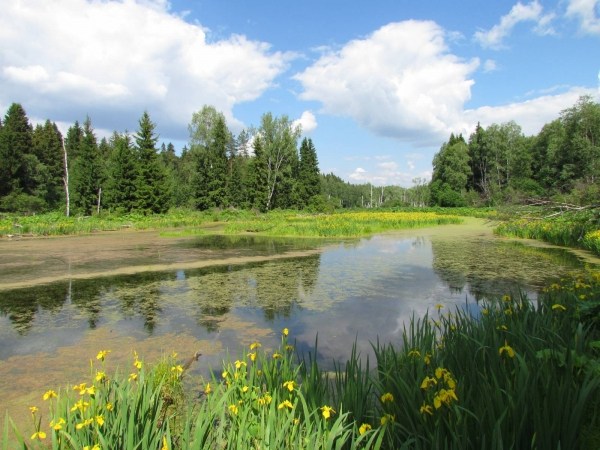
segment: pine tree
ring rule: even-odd
[[[161,213],[166,212],[169,208],[170,195],[166,178],[166,174],[157,153],[156,145],[158,138],[155,134],[155,125],[151,120],[147,112],[144,112],[139,122],[139,129],[135,137],[136,147],[138,158],[138,171],[136,179],[136,208],[146,214],[153,213]]]

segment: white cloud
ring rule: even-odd
[[[483,71],[486,73],[493,72],[497,70],[497,62],[491,59],[488,59],[484,62],[483,67]]]
[[[563,93],[552,95],[544,95],[531,100],[498,106],[487,106],[465,111],[465,125],[456,131],[462,133],[466,137],[473,131],[478,121],[484,127],[494,123],[498,124],[514,120],[520,126],[526,135],[533,135],[538,133],[544,125],[558,118],[561,111],[573,106],[581,95],[595,95],[595,90],[587,88],[575,87]]]
[[[460,117],[464,103],[470,99],[470,89],[473,83],[469,76],[480,63],[477,59],[466,61],[448,52],[444,30],[432,21],[410,21],[387,24],[364,39],[351,41],[338,51],[322,55],[314,64],[294,76],[302,85],[304,90],[299,98],[306,100],[316,100],[322,102],[324,113],[351,117],[362,126],[377,134],[425,144],[436,143],[451,132],[453,125]]]
[[[293,123],[294,126],[300,126],[303,134],[308,135],[317,128],[317,121],[315,115],[310,111],[304,111],[299,119],[295,120]]]
[[[580,21],[582,32],[590,34],[600,34],[600,0],[569,0],[566,15],[575,18]]]
[[[493,26],[490,30],[484,31],[477,31],[474,35],[475,40],[483,46],[487,48],[498,49],[503,47],[502,41],[511,33],[513,28],[520,22],[529,21],[537,22],[534,30],[536,33],[544,35],[554,33],[549,23],[555,18],[553,14],[542,15],[543,8],[537,0],[525,5],[519,2],[511,8],[510,12],[501,18],[499,24]]]
[[[207,40],[207,31],[199,25],[185,22],[182,17],[169,11],[169,2],[165,0],[130,0],[108,1],[72,0],[30,0],[26,2],[4,2],[0,24],[0,104],[19,101],[27,108],[58,121],[82,120],[88,113],[95,124],[115,129],[123,128],[123,117],[140,117],[145,108],[154,120],[165,128],[186,135],[186,126],[192,114],[206,104],[211,104],[224,113],[230,122],[235,122],[232,111],[235,104],[256,99],[274,84],[274,79],[286,69],[290,58],[289,54],[271,51],[268,44],[252,41],[238,35],[214,42]]]

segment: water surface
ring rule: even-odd
[[[414,315],[421,316],[442,303],[447,310],[464,307],[476,313],[480,298],[525,290],[533,299],[540,288],[568,274],[584,270],[588,263],[564,249],[535,247],[494,237],[489,228],[480,224],[475,228],[453,225],[340,242],[213,236],[170,240],[157,238],[144,243],[122,241],[120,248],[127,258],[105,258],[76,252],[51,254],[62,263],[53,265],[40,252],[28,266],[23,252],[14,260],[12,276],[0,275],[0,400],[11,410],[35,401],[48,388],[77,382],[89,372],[89,361],[100,349],[111,349],[110,366],[128,372],[134,350],[150,361],[176,350],[183,360],[199,349],[204,355],[192,371],[192,375],[206,374],[210,366],[217,368],[228,350],[234,358],[243,352],[242,347],[258,339],[267,350],[277,345],[281,328],[287,327],[300,352],[312,348],[318,334],[318,356],[324,368],[330,367],[333,359],[345,360],[355,340],[362,355],[371,354],[370,342],[399,342],[404,324]],[[11,255],[19,255],[19,246],[1,245],[0,262],[10,260]],[[9,290],[11,279],[16,278],[29,287]],[[39,281],[52,278],[59,280],[50,284]]]

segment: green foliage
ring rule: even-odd
[[[547,209],[528,209],[527,214],[522,213],[518,216],[510,216],[508,220],[501,222],[495,229],[495,233],[506,236],[541,240],[558,245],[583,248],[600,255],[598,240],[600,228],[600,218],[597,210],[592,209],[547,215]]]
[[[80,140],[78,143],[72,142],[73,146],[77,145],[76,150],[74,152],[76,156],[69,155],[70,161],[70,185],[72,209],[85,215],[89,215],[97,209],[100,193],[102,177],[101,162],[98,150],[97,140],[89,116],[84,123]],[[68,135],[79,135],[76,130],[69,133]]]
[[[234,234],[242,232],[251,232],[274,236],[337,237],[351,237],[369,235],[388,230],[413,228],[461,222],[460,217],[449,215],[440,215],[435,213],[415,212],[370,211],[312,215],[284,211],[282,212],[274,212],[246,220],[230,222],[225,228],[225,232]]]
[[[135,186],[135,208],[140,211],[146,214],[151,213],[162,213],[168,211],[170,192],[169,194],[165,170],[158,156],[156,147],[157,137],[154,131],[155,125],[151,120],[147,112],[144,112],[139,122],[139,129],[135,137],[137,158],[138,162],[137,167],[137,174]]]

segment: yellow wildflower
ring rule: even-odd
[[[433,356],[429,353],[426,353],[426,354],[423,359],[424,359],[425,364],[428,365],[431,363],[431,356]]]
[[[250,352],[252,353],[248,353],[247,355],[252,362],[254,362],[256,360],[257,354],[256,352]]]
[[[133,381],[137,380],[138,376],[138,374],[136,373],[131,373],[128,378],[128,381]]]
[[[47,400],[52,398],[56,398],[57,397],[57,393],[53,390],[47,390],[43,395],[43,400]]]
[[[368,431],[372,429],[372,427],[370,424],[364,423],[359,427],[359,434],[362,435],[366,433]]]
[[[505,302],[509,302],[511,301],[511,297],[509,295],[505,294],[504,296],[503,294],[502,301]]]
[[[236,360],[234,364],[235,364],[235,368],[238,370],[242,367],[247,365],[248,364],[244,361]]]
[[[174,365],[176,366],[172,366],[170,370],[174,373],[177,377],[183,373],[183,366],[181,365]]]
[[[288,351],[293,351],[294,349],[293,345],[286,344],[288,345],[285,346],[285,350]]]
[[[229,412],[233,415],[237,415],[239,410],[238,411],[238,406],[234,404],[232,404],[228,406],[228,408]]]
[[[250,344],[250,350],[254,350],[261,347],[262,346],[260,342],[252,342],[254,343]]]
[[[92,424],[93,423],[93,419],[89,418],[80,423],[76,424],[76,429],[79,430]]]
[[[282,357],[281,353],[277,352],[275,352],[275,354],[274,352],[272,356],[273,358],[274,359],[281,359]]]
[[[384,403],[389,402],[393,402],[394,400],[394,398],[392,394],[388,392],[386,393],[384,393],[381,397],[381,402]]]
[[[552,310],[565,311],[566,311],[567,308],[564,306],[560,304],[553,304],[552,306]]]
[[[95,380],[98,382],[103,382],[106,380],[106,376],[105,372],[101,371],[99,371],[96,373]]]
[[[445,305],[443,305],[439,303],[435,305],[435,309],[436,308],[438,312],[445,307],[443,306]]]
[[[207,396],[208,395],[212,392],[212,388],[210,384],[211,383],[207,383],[205,387],[204,392]]]
[[[108,354],[109,353],[112,351],[108,350],[102,350],[100,351],[99,351],[96,357],[97,360],[104,361]]]
[[[380,422],[380,423],[382,426],[389,422],[394,422],[395,420],[395,416],[390,414],[385,413],[384,416],[381,417]]]
[[[415,349],[414,349],[407,353],[409,357],[413,357],[420,358],[421,356],[421,355],[419,351]]]
[[[101,415],[96,415],[95,418],[96,423],[100,426],[103,426],[104,422],[105,422],[103,416]]]
[[[35,406],[30,406],[29,409],[32,415],[35,415],[39,410],[39,408]]]
[[[165,436],[163,436],[162,445],[161,450],[169,450],[168,442],[167,441],[167,437]]]
[[[90,395],[90,396],[94,396],[95,394],[95,385],[94,387],[93,385],[88,388],[86,388],[84,392]]]
[[[291,380],[292,381],[287,381],[283,383],[283,387],[289,389],[287,390],[291,392],[293,391],[296,384],[295,381]]]
[[[114,407],[112,403],[107,401],[106,406],[107,411],[112,411]]]
[[[84,446],[83,449],[84,450],[101,450],[101,446],[98,444],[94,444],[92,447],[88,446]]]
[[[293,404],[288,400],[285,400],[278,405],[278,409],[282,409],[287,407],[287,408],[291,409],[293,408]]]
[[[505,341],[505,345],[499,348],[499,354],[501,357],[503,353],[506,353],[510,358],[514,358],[515,354],[515,352],[513,348],[508,345],[507,341]]]
[[[289,333],[289,332],[288,328],[283,328],[282,331],[282,335],[287,337]]]
[[[434,378],[426,376],[422,382],[420,388],[426,390],[430,387],[433,386],[434,386],[437,384],[437,380]]]
[[[82,400],[77,401],[70,410],[72,412],[78,410],[82,412],[84,412],[87,408],[89,405],[89,403]]]
[[[270,404],[272,400],[272,397],[267,393],[262,397],[258,398],[257,401],[259,405],[264,406]]]
[[[422,414],[426,414],[433,415],[433,409],[431,406],[424,403],[420,408],[420,413]]]
[[[86,393],[87,383],[81,383],[81,384],[73,386],[73,390],[79,391],[79,395],[83,395]]]
[[[325,405],[324,406],[320,408],[323,416],[326,420],[330,418],[332,414],[335,414],[335,410],[332,407]]]
[[[64,424],[66,424],[66,423],[65,419],[61,417],[57,420],[52,420],[49,425],[50,425],[50,427],[56,431],[57,431],[61,430]]]
[[[37,431],[31,436],[31,440],[42,440],[46,438],[46,434],[45,432],[40,430],[41,431]]]
[[[484,314],[486,317],[489,313],[489,309],[487,308],[482,308],[481,312],[483,316]]]

